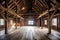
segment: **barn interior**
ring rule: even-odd
[[[60,0],[0,0],[0,40],[60,40]]]

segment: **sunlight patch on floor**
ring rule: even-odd
[[[27,39],[33,40],[33,36],[35,35],[36,27],[34,26],[22,26],[24,27],[20,27],[22,28],[20,29],[22,34],[24,34]],[[23,40],[23,37],[22,38]]]

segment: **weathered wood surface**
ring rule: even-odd
[[[0,40],[60,40],[60,38],[54,35],[51,35],[53,34],[55,33],[50,34],[50,35],[47,35],[47,31],[49,30],[45,29],[41,29],[38,27],[21,27],[21,28],[14,31],[13,33],[2,36],[0,36]],[[59,35],[59,34],[58,33],[58,35]]]

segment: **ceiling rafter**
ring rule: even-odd
[[[31,0],[26,0],[24,1],[24,0],[9,0],[9,2],[8,2],[8,8],[4,10],[2,9],[1,13],[3,13],[4,11],[9,9],[10,11],[12,11],[12,13],[15,13],[21,15],[23,14],[23,15],[26,15],[24,13],[27,13],[29,7],[30,8],[29,10],[29,13],[32,10],[32,12],[35,12],[40,15],[43,14],[44,11],[46,11],[48,8],[49,5],[48,4],[49,2],[48,2],[49,0],[32,0],[32,1]],[[56,0],[51,0],[51,2],[50,2],[50,9],[54,11],[55,9],[54,8],[55,8],[55,6],[57,6],[56,2],[58,2]],[[5,8],[4,5],[5,5],[4,1],[1,2],[1,5]],[[26,9],[23,10],[21,10],[23,7],[27,7]],[[25,5],[25,1],[27,1],[28,2],[28,4],[26,3],[26,5]],[[17,6],[17,9],[16,9],[16,6]],[[17,10],[17,13],[16,13],[16,10]],[[31,5],[29,5],[31,3]],[[30,8],[30,6],[32,7]],[[31,8],[33,8],[31,9]],[[30,1],[31,1],[31,2]],[[32,5],[32,6],[31,5]],[[28,6],[28,7],[27,7]],[[52,8],[52,9],[51,8]],[[10,13],[10,12],[9,13]],[[33,15],[34,15],[34,14]]]
[[[36,6],[34,7],[33,7],[39,14],[40,11],[39,10]]]
[[[37,4],[36,4],[39,8],[40,9],[44,6],[40,6],[39,2],[37,0]]]
[[[42,5],[46,8],[48,8],[44,3],[42,0],[38,0],[41,4],[42,2]]]
[[[19,6],[23,4],[24,4],[24,0],[22,0],[19,4]]]
[[[38,19],[47,14],[48,13],[48,10],[45,11],[41,14],[39,15],[37,19]],[[49,11],[52,11],[56,9],[53,8],[52,7]]]
[[[11,8],[12,4],[15,4],[20,11],[20,5],[16,2],[14,0],[10,0],[10,2],[14,1],[12,2],[14,3],[10,4],[9,8],[10,6]],[[12,9],[14,7],[13,5]],[[22,4],[21,3],[21,5],[22,5]]]
[[[8,8],[11,7],[11,9],[15,8],[16,5],[19,11],[21,7],[20,6],[17,2],[14,1],[14,0],[10,0],[10,2],[13,2],[12,4],[10,4],[10,6]],[[15,4],[14,6],[13,4]],[[21,4],[22,6],[23,4]],[[22,2],[22,1],[21,2]],[[13,6],[12,5],[13,5]],[[12,7],[11,6],[12,6]]]
[[[17,5],[14,5],[10,8],[12,9]]]
[[[24,6],[24,5],[23,2],[20,6],[21,10]]]
[[[18,4],[23,0],[19,0],[18,2],[17,0],[17,4]]]
[[[8,7],[9,8],[15,3],[11,3]]]
[[[16,4],[14,5],[16,5],[18,9],[20,9],[18,4],[13,0],[10,1],[14,1],[12,2]]]
[[[17,2],[20,0],[13,0]]]
[[[32,9],[37,13],[40,13],[33,7]]]
[[[7,11],[8,12],[12,14],[15,16],[22,18],[20,15],[16,14],[13,10],[4,8],[1,4],[0,7],[0,8],[5,11],[6,9]]]
[[[38,3],[36,6],[40,13],[42,11],[41,8],[40,9]]]
[[[4,12],[5,11],[1,11],[0,14],[3,14]]]
[[[37,3],[42,7],[44,7],[41,3],[37,0]],[[36,3],[36,5],[37,5],[37,4]]]
[[[48,5],[46,1],[44,0],[43,1],[46,6],[47,9],[48,7]]]
[[[36,5],[40,8],[38,9],[41,9],[45,7],[41,7],[39,3]]]
[[[47,8],[44,8],[44,6],[39,1],[37,1],[37,5],[35,5],[39,7],[40,10],[40,12],[43,12],[44,10],[42,10]],[[40,4],[39,6],[38,4]],[[42,7],[40,5],[42,5]],[[43,8],[43,9],[42,9]]]

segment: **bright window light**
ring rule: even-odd
[[[0,25],[4,25],[4,19],[0,19]]]
[[[10,20],[10,24],[13,24],[13,20]]]
[[[52,25],[57,26],[57,18],[53,18],[52,21]]]
[[[44,24],[47,25],[47,20],[44,20]]]
[[[34,23],[34,21],[33,20],[29,20],[28,23],[28,25],[33,25]]]

